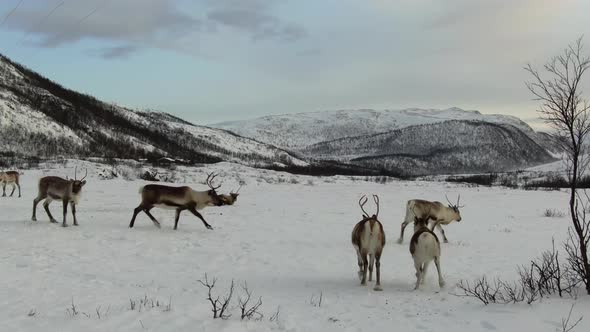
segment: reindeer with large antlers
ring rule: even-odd
[[[456,204],[451,203],[447,196],[445,195],[448,202],[448,206],[446,206],[442,203],[437,201],[432,202],[418,199],[409,200],[406,205],[406,214],[405,219],[401,225],[400,237],[398,243],[402,244],[405,228],[410,222],[414,222],[415,217],[426,220],[433,223],[432,230],[434,231],[434,227],[438,228],[443,237],[444,242],[448,243],[445,233],[441,225],[446,225],[454,221],[460,222],[462,220],[459,209],[463,206],[459,206],[460,196],[459,194]]]
[[[179,187],[168,186],[164,185],[150,184],[140,188],[139,193],[141,194],[142,200],[138,207],[135,208],[129,227],[133,227],[137,214],[142,211],[145,212],[152,221],[156,227],[160,228],[160,224],[150,212],[152,208],[156,207],[176,210],[174,230],[177,230],[180,213],[185,210],[188,210],[202,221],[206,228],[212,229],[211,225],[207,223],[203,217],[198,211],[208,206],[220,206],[225,204],[216,191],[222,185],[214,186],[213,181],[218,175],[210,173],[207,178],[206,183],[210,189],[206,191],[196,191],[187,186]]]
[[[378,291],[382,290],[380,282],[380,260],[383,248],[386,242],[385,235],[382,224],[378,219],[379,209],[379,199],[377,195],[372,195],[377,208],[376,213],[371,216],[364,210],[364,206],[369,199],[364,195],[359,199],[359,205],[363,213],[362,220],[356,224],[352,232],[352,243],[356,251],[358,264],[359,268],[358,275],[362,285],[366,285],[367,267],[369,271],[369,281],[372,281],[373,269],[373,263],[376,267],[376,282],[374,290]]]
[[[38,194],[33,203],[33,209],[32,220],[37,222],[36,215],[36,209],[37,205],[41,200],[45,199],[43,206],[52,223],[58,223],[53,217],[49,209],[49,204],[54,200],[61,200],[63,204],[63,221],[62,226],[66,228],[67,207],[70,203],[73,217],[73,225],[78,226],[78,223],[76,217],[76,205],[78,204],[81,194],[82,187],[86,184],[85,179],[87,175],[87,169],[83,178],[79,180],[77,178],[77,168],[76,166],[75,171],[74,179],[64,179],[60,177],[52,176],[47,176],[40,179],[38,186]]]

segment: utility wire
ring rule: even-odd
[[[20,41],[19,44],[21,44],[26,41],[27,37],[29,36],[32,31],[34,31],[40,26],[58,9],[67,1],[64,0],[60,2],[55,6],[44,16],[33,26],[31,28]]]
[[[55,40],[59,40],[59,36],[60,37],[65,34],[66,31],[75,29],[81,24],[88,19],[93,15],[100,10],[105,7],[110,0],[106,0],[97,6],[87,14],[79,19],[75,22],[59,33],[55,36]]]
[[[75,22],[73,26],[76,27],[82,23],[93,15],[101,9],[105,7],[108,2],[110,2],[110,0],[106,0],[104,1],[96,7],[93,10],[83,17],[76,22]]]
[[[11,17],[13,13],[17,10],[24,0],[19,0],[19,1],[15,7],[6,15],[0,24],[0,27]]]

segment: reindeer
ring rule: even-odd
[[[440,243],[434,232],[428,228],[429,218],[428,214],[422,217],[418,217],[415,213],[414,222],[414,234],[411,239],[409,248],[413,259],[416,272],[416,284],[414,289],[417,290],[420,284],[424,283],[425,277],[429,263],[434,259],[438,274],[440,288],[443,288],[445,283],[441,275],[440,260]],[[442,221],[436,221],[437,226]]]
[[[177,229],[180,213],[185,210],[188,210],[202,221],[206,228],[213,229],[211,225],[207,223],[203,217],[198,211],[208,206],[219,206],[224,205],[223,199],[215,192],[222,185],[214,186],[212,182],[217,175],[209,173],[206,182],[210,189],[206,191],[196,191],[187,186],[179,187],[151,184],[141,187],[139,191],[142,197],[141,203],[134,210],[133,216],[129,225],[131,229],[134,225],[135,219],[139,212],[144,211],[152,221],[156,227],[161,228],[160,224],[150,212],[153,207],[176,209],[174,230]]]
[[[239,190],[240,190],[242,186],[240,184],[240,187],[234,192],[230,192],[229,195],[224,194],[220,195],[220,197],[225,205],[233,205],[237,200],[237,198],[239,194]]]
[[[54,200],[62,200],[63,206],[63,221],[62,226],[67,228],[66,219],[68,202],[71,206],[74,226],[78,226],[76,215],[76,205],[78,204],[81,194],[82,187],[86,184],[85,179],[87,175],[87,169],[83,178],[79,180],[77,178],[77,168],[76,166],[74,179],[64,179],[60,177],[52,176],[47,176],[40,179],[38,186],[38,194],[33,203],[33,209],[32,220],[37,222],[36,215],[36,209],[37,205],[41,200],[45,199],[43,206],[52,223],[58,223],[53,217],[49,209],[49,204]]]
[[[379,207],[379,199],[377,195],[372,195],[377,208],[376,213],[371,216],[364,210],[364,206],[369,199],[364,195],[359,199],[359,205],[363,213],[362,220],[356,224],[352,232],[352,243],[356,251],[358,264],[359,268],[358,275],[362,285],[366,285],[367,266],[369,270],[369,281],[372,281],[373,269],[373,265],[375,262],[376,270],[376,283],[374,289],[376,291],[381,291],[380,278],[380,260],[383,248],[386,242],[385,235],[382,224],[378,221]],[[367,254],[370,258],[370,262],[367,258]]]
[[[12,184],[12,191],[10,195],[11,198],[15,192],[15,188],[18,187],[19,195],[19,199],[21,196],[21,188],[19,183],[19,179],[20,175],[17,171],[8,171],[6,172],[0,172],[0,183],[2,183],[3,187],[3,193],[2,197],[6,197],[6,193],[5,189],[7,184]]]
[[[455,220],[458,222],[462,220],[459,209],[463,206],[459,206],[460,196],[459,194],[456,204],[452,204],[446,195],[445,196],[448,202],[448,207],[442,203],[437,201],[432,202],[418,199],[408,200],[406,207],[406,214],[405,219],[401,226],[400,238],[397,240],[400,245],[403,241],[403,237],[406,226],[416,218],[414,217],[425,218],[434,222],[432,229],[433,231],[436,226],[443,237],[444,243],[448,243],[445,233],[441,225],[446,225]]]

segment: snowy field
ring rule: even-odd
[[[566,192],[525,191],[496,188],[471,188],[439,182],[391,182],[385,185],[341,178],[309,178],[255,170],[230,164],[221,164],[202,169],[188,171],[178,170],[188,185],[203,189],[204,172],[210,170],[222,171],[224,193],[236,188],[238,181],[246,182],[235,206],[214,207],[203,210],[203,215],[215,230],[207,230],[198,219],[183,211],[177,232],[172,229],[174,212],[170,210],[152,210],[163,226],[156,229],[144,213],[140,214],[133,229],[128,228],[133,209],[139,202],[138,189],[145,181],[98,180],[97,169],[89,168],[89,180],[78,208],[79,227],[51,225],[40,203],[37,223],[30,220],[37,179],[44,174],[73,176],[72,168],[59,168],[51,170],[24,170],[22,177],[23,198],[0,198],[0,331],[420,331],[556,331],[571,305],[576,303],[571,317],[587,316],[574,331],[590,331],[590,297],[582,295],[578,300],[554,298],[531,304],[484,306],[474,299],[457,297],[455,285],[461,278],[471,280],[484,275],[516,281],[516,265],[526,263],[550,247],[553,236],[559,244],[567,231],[568,218],[546,218],[543,213],[547,207],[565,212]],[[462,210],[463,221],[445,227],[450,244],[442,244],[442,268],[447,287],[439,291],[434,266],[430,269],[425,286],[417,292],[412,290],[415,280],[413,264],[408,248],[412,227],[407,227],[405,244],[396,244],[407,199],[415,198],[443,200],[447,193],[451,199],[460,193],[465,206]],[[376,193],[381,197],[381,218],[388,240],[382,259],[382,293],[359,285],[355,252],[350,242],[350,232],[361,216],[357,203],[360,195]],[[212,320],[206,290],[198,281],[206,274],[219,279],[213,293],[224,295],[232,279],[237,283],[233,307],[242,293],[239,285],[245,281],[255,297],[262,296],[262,321],[240,321],[238,308],[232,310],[233,316],[227,320]],[[54,201],[51,212],[61,221],[61,205]],[[277,320],[268,321],[278,308],[280,312]],[[72,301],[79,312],[78,316],[71,314]],[[151,305],[141,306],[139,301],[146,298]]]

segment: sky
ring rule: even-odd
[[[523,68],[529,62],[539,67],[579,37],[585,35],[586,49],[590,55],[590,1],[584,0],[175,0],[1,0],[0,5],[0,53],[35,70],[68,88],[90,94],[102,100],[133,108],[166,111],[198,124],[251,118],[273,114],[345,109],[365,109],[442,108],[457,107],[489,113],[512,114],[536,125],[537,103],[524,85],[529,77]]]

